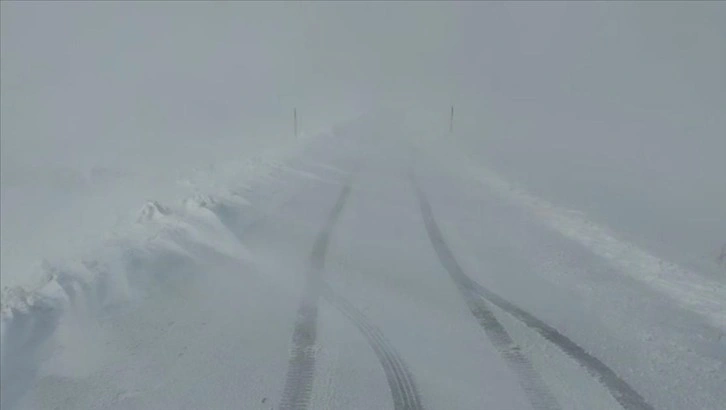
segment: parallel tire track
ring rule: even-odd
[[[323,286],[322,291],[322,296],[353,323],[365,337],[376,355],[385,372],[393,400],[394,408],[398,410],[418,410],[423,409],[422,403],[412,375],[398,353],[389,343],[378,328],[369,322],[365,316],[349,302],[333,292],[328,286]]]
[[[465,274],[456,261],[441,232],[433,216],[430,205],[412,175],[412,181],[418,196],[426,228],[432,243],[440,260],[456,283],[461,292],[467,294],[466,299],[475,296],[496,306],[538,333],[583,367],[589,374],[605,387],[619,404],[626,410],[650,410],[654,409],[643,397],[606,365],[574,342],[546,323],[475,282]]]
[[[429,238],[436,253],[441,263],[450,275],[466,304],[496,349],[516,375],[532,406],[536,409],[560,409],[559,405],[530,362],[520,349],[483,300],[468,287],[470,281],[461,268],[447,244],[435,220],[429,203],[413,177],[410,177],[418,198],[422,215]]]
[[[298,310],[293,335],[287,374],[280,404],[280,410],[303,410],[308,408],[313,384],[315,365],[315,354],[314,350],[317,333],[318,302],[321,285],[326,253],[332,230],[340,215],[351,190],[351,182],[349,179],[341,192],[329,216],[323,229],[316,239],[310,257],[302,299]]]
[[[471,290],[498,307],[537,332],[543,337],[555,345],[565,354],[577,362],[593,377],[606,387],[618,403],[626,410],[653,410],[652,406],[647,403],[643,397],[600,360],[590,354],[581,347],[552,327],[534,316],[514,305],[470,279],[468,279]]]
[[[339,196],[323,229],[317,237],[310,256],[304,293],[299,307],[292,339],[292,345],[285,384],[279,409],[287,409],[303,410],[308,408],[312,391],[315,368],[315,344],[317,333],[318,300],[321,296],[338,310],[360,330],[375,353],[385,372],[394,404],[395,410],[422,410],[423,406],[412,375],[398,353],[384,337],[381,331],[368,321],[366,317],[349,302],[333,292],[323,281],[324,264],[332,230],[344,207],[351,190],[351,185],[349,180]]]

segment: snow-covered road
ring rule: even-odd
[[[147,209],[145,223],[156,228],[141,246],[123,248],[116,257],[83,262],[85,271],[112,272],[111,259],[122,265],[122,279],[88,280],[71,273],[58,273],[39,297],[5,310],[3,320],[2,408],[30,409],[114,408],[123,409],[243,408],[248,409],[721,409],[726,401],[725,291],[722,283],[714,283],[621,242],[598,240],[601,232],[583,218],[552,207],[465,165],[435,142],[425,142],[388,120],[341,129],[333,135],[316,139],[261,184],[223,197],[192,200],[181,214],[163,207]],[[662,271],[640,271],[657,263]],[[578,231],[579,220],[592,229]]]

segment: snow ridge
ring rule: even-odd
[[[199,256],[212,253],[234,260],[249,261],[249,254],[235,234],[253,222],[258,214],[245,196],[256,188],[270,182],[288,170],[285,160],[315,140],[309,138],[246,160],[220,164],[205,173],[201,172],[194,179],[179,182],[197,191],[174,205],[166,205],[154,200],[147,201],[138,212],[135,221],[110,233],[102,243],[82,255],[59,262],[44,261],[41,265],[38,284],[27,287],[17,286],[3,288],[0,294],[0,358],[3,364],[0,375],[2,407],[10,406],[20,399],[40,370],[44,359],[54,347],[53,341],[60,336],[57,331],[63,320],[80,314],[87,320],[98,321],[107,315],[135,301],[150,297],[177,281],[182,281],[199,274],[200,270],[195,268]],[[200,186],[216,194],[212,195],[200,192]],[[234,212],[235,220],[230,221],[230,212]]]
[[[449,158],[448,164],[458,164],[458,171],[473,175],[487,188],[511,203],[532,213],[543,223],[564,236],[581,244],[595,254],[603,258],[620,273],[633,278],[675,301],[681,308],[696,313],[717,329],[726,330],[726,285],[710,279],[669,261],[660,258],[619,237],[605,226],[597,224],[581,212],[560,207],[533,195],[512,183],[490,169],[475,163],[465,154],[452,151],[451,147],[429,141],[429,150],[434,147],[439,156],[445,152]]]

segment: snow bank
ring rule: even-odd
[[[455,164],[456,170],[474,176],[486,187],[515,205],[525,209],[538,217],[543,223],[564,236],[579,243],[592,252],[606,260],[618,272],[636,279],[658,292],[669,297],[686,310],[696,313],[718,329],[726,330],[726,284],[709,278],[685,268],[677,264],[658,257],[621,238],[608,227],[595,223],[582,212],[560,207],[533,195],[489,169],[472,161],[467,155],[453,150],[449,147],[431,140],[427,142],[429,149],[434,149],[439,157],[446,153],[449,165]]]
[[[150,202],[144,205],[139,213],[139,221],[122,237],[113,239],[80,259],[56,265],[47,263],[42,266],[45,281],[35,289],[29,290],[18,287],[3,289],[1,318],[2,344],[2,388],[3,402],[8,403],[20,395],[38,370],[41,362],[51,351],[56,332],[63,317],[82,313],[91,319],[100,320],[105,315],[129,302],[154,296],[155,292],[162,291],[169,285],[200,273],[196,269],[196,256],[201,252],[221,253],[230,258],[246,258],[246,253],[243,247],[216,216],[215,205],[224,203],[234,207],[234,198],[217,199],[193,197],[177,207],[164,206],[156,202]]]
[[[242,262],[250,257],[238,238],[239,232],[258,215],[245,196],[273,179],[286,169],[285,160],[313,140],[308,138],[299,140],[287,147],[242,161],[231,161],[197,170],[180,184],[195,193],[170,206],[151,199],[139,209],[132,223],[119,227],[100,244],[81,255],[57,262],[44,261],[32,275],[41,278],[37,285],[4,287],[0,296],[0,345],[2,402],[9,405],[22,396],[53,351],[70,332],[62,329],[67,323],[103,321],[104,316],[144,299],[152,298],[181,281],[186,281],[201,273],[196,267],[200,257],[211,253]],[[81,316],[83,320],[72,319]],[[327,133],[318,136],[331,136]]]

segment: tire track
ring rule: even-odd
[[[644,398],[605,364],[551,326],[482,286],[466,275],[454,257],[434,219],[431,208],[424,194],[416,182],[415,177],[410,176],[418,197],[423,217],[429,237],[442,264],[447,270],[466,299],[478,297],[480,301],[486,301],[496,306],[538,333],[544,338],[555,345],[565,354],[574,360],[610,392],[614,399],[626,410],[655,410],[652,406],[646,402]],[[493,314],[488,309],[484,308],[492,318]],[[476,306],[481,306],[481,303],[477,304],[472,302]]]
[[[419,410],[423,409],[422,403],[412,375],[398,353],[384,337],[381,331],[375,325],[371,324],[363,314],[345,299],[338,295],[328,286],[324,285],[321,292],[323,297],[353,323],[364,336],[376,355],[385,372],[393,400],[394,408],[398,410]]]
[[[349,178],[341,192],[322,230],[317,237],[310,255],[308,268],[306,274],[306,281],[294,328],[287,374],[280,404],[280,410],[303,410],[308,408],[313,383],[315,367],[315,344],[317,333],[318,301],[320,294],[326,254],[332,230],[340,215],[351,190],[351,179]]]
[[[418,198],[424,223],[431,243],[442,265],[447,271],[452,279],[469,309],[495,348],[516,375],[522,388],[534,409],[560,409],[559,405],[530,362],[482,299],[470,289],[468,277],[464,273],[447,244],[434,218],[430,205],[412,175],[411,180]]]
[[[547,340],[557,346],[560,350],[579,364],[593,377],[604,386],[621,406],[627,410],[653,410],[652,406],[647,403],[643,397],[600,360],[590,354],[574,342],[546,323],[490,291],[467,277],[471,290],[512,316],[538,333]]]
[[[340,194],[323,229],[316,239],[310,257],[303,296],[297,314],[292,340],[292,345],[285,384],[280,404],[280,409],[307,409],[310,403],[315,369],[315,344],[317,332],[318,300],[321,296],[354,324],[364,336],[376,355],[384,370],[392,396],[395,410],[423,410],[421,400],[412,375],[398,353],[385,338],[380,330],[368,321],[366,317],[349,302],[333,292],[323,279],[325,258],[333,227],[341,214],[351,190],[350,178]]]

